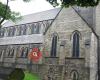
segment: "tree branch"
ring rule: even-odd
[[[5,15],[1,21],[0,22],[0,29],[2,26],[1,25],[6,18],[7,11],[8,7],[9,0],[7,0],[7,2],[5,10],[5,14],[3,15]]]

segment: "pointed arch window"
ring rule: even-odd
[[[40,30],[39,31],[40,27],[40,23],[38,21],[37,23],[33,23],[31,26],[31,34],[39,34]]]
[[[77,71],[75,70],[74,69],[71,73],[71,79],[74,80],[79,80],[79,75]]]
[[[54,33],[53,36],[52,40],[51,53],[51,57],[56,57],[56,56],[57,50],[56,52],[57,48],[57,39],[58,37],[56,33]]]
[[[14,55],[14,48],[10,49],[9,47],[7,53],[8,51],[8,57],[13,57]]]
[[[20,27],[21,31],[21,35],[26,35],[27,28],[26,25],[21,25]]]
[[[28,47],[24,48],[23,46],[21,49],[21,57],[25,58],[26,57],[28,56]]]
[[[20,36],[21,34],[21,27],[19,25],[17,28],[17,34],[15,35]]]
[[[26,47],[25,50],[25,57],[29,56],[28,55],[28,47]]]
[[[11,56],[10,55],[10,48],[7,49],[7,55],[8,53],[7,57]]]
[[[0,53],[0,57],[1,59],[2,52],[1,50]]]
[[[80,50],[79,41],[79,32],[76,31],[73,35],[73,46],[72,57],[79,57]]]
[[[21,50],[21,57],[24,57],[24,47],[22,47]]]
[[[4,37],[5,28],[4,30],[4,28],[0,28],[0,37]]]
[[[5,54],[5,49],[2,49],[0,52],[0,58],[4,56],[5,55],[4,52]]]
[[[33,23],[30,28],[31,28],[31,34],[34,34],[34,25],[35,27],[34,23]]]
[[[9,56],[13,57],[14,55],[14,48],[12,48],[10,53],[12,54]]]
[[[10,27],[9,29],[8,27],[8,36],[14,36],[15,28],[14,27]]]

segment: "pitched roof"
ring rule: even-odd
[[[87,22],[89,26],[93,27],[95,25],[95,21],[94,23],[95,19],[95,8],[93,7],[89,7],[87,8],[83,7],[79,7],[75,6],[74,8],[80,16],[81,17]]]
[[[23,19],[19,21],[18,21],[15,23],[11,21],[8,21],[3,24],[3,27],[5,27],[17,25],[24,24],[28,23],[41,21],[45,20],[54,19],[60,10],[62,8],[57,8],[53,9],[41,12],[31,14],[23,16]]]

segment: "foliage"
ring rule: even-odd
[[[4,20],[9,20],[9,19],[13,21],[16,21],[17,19],[21,19],[21,17],[19,13],[11,11],[11,9],[9,8],[9,6],[6,5],[7,5],[0,2],[0,25]],[[3,21],[2,20],[3,20]],[[1,22],[2,21],[2,22]]]
[[[40,80],[37,74],[33,74],[27,71],[25,72],[25,76],[24,80]]]
[[[20,13],[11,11],[10,7],[8,6],[9,0],[7,0],[7,4],[2,4],[4,3],[0,2],[0,26],[1,28],[1,24],[6,20],[12,20],[14,22],[23,18],[21,17]],[[24,2],[28,2],[32,0],[23,0]],[[12,0],[10,1],[14,1],[16,0]]]
[[[15,68],[14,71],[11,72],[11,73],[6,80],[23,80],[25,76],[25,75],[22,69]]]
[[[60,0],[61,1],[61,5],[67,7],[75,5],[83,7],[91,7],[89,6],[93,7],[98,5],[100,1],[100,0]],[[59,2],[59,0],[47,0],[47,1],[55,7],[56,6],[58,6]]]

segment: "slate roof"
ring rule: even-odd
[[[31,14],[23,16],[23,19],[17,22],[18,23],[11,22],[13,21],[8,21],[3,24],[3,27],[5,27],[17,25],[24,24],[28,23],[41,21],[45,20],[54,19],[60,10],[62,8],[57,8],[53,9],[41,12]]]
[[[89,7],[87,8],[83,7],[79,7],[75,6],[74,8],[80,16],[81,17],[85,20],[86,24],[87,22],[89,26],[93,27],[95,24],[95,8],[93,7]]]

